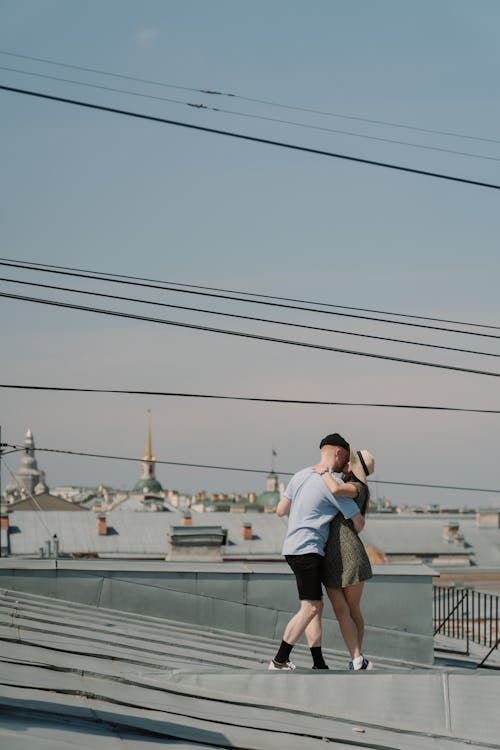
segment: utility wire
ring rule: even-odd
[[[27,491],[28,496],[36,511],[42,512],[42,509],[38,501],[29,489]],[[3,462],[9,473],[19,489],[22,489],[20,484],[16,476],[10,468],[7,462],[4,460]],[[46,531],[52,536],[52,532],[49,528],[42,514],[39,517]]]
[[[443,323],[500,330],[500,326],[459,321],[412,314],[386,311],[368,308],[362,308],[294,298],[290,298],[238,290],[229,290],[225,288],[217,288],[181,282],[162,281],[145,277],[136,277],[128,275],[95,271],[90,271],[86,269],[76,268],[9,258],[0,258],[0,265],[9,265],[30,270],[53,269],[94,275],[88,277],[99,279],[103,276],[105,280],[127,279],[136,282],[151,282],[155,284],[171,285],[214,292],[224,292],[228,294],[255,297],[266,299],[314,305],[321,305],[326,308],[349,310],[360,312],[369,312],[379,314]],[[382,321],[386,322],[397,322],[395,321]],[[303,308],[291,308],[295,309],[305,309]],[[176,291],[185,291],[180,289]],[[255,300],[247,300],[253,302]]]
[[[499,489],[442,485],[438,485],[408,482],[402,482],[375,478],[367,481],[373,483],[379,483],[391,485],[395,485],[441,489],[476,492],[500,493]],[[155,460],[155,464],[163,465],[180,466],[190,468],[198,468],[264,474],[269,474],[269,469],[257,469],[229,466],[209,465],[160,460]],[[144,462],[141,458],[118,456],[59,449],[43,448],[36,447],[37,452],[47,452],[68,455],[83,457],[100,458],[110,460],[117,460],[135,462]],[[296,472],[276,470],[276,473],[285,476],[291,476]],[[17,450],[22,446],[6,443],[7,446]]]
[[[13,53],[5,50],[0,50],[0,54],[11,57],[33,61],[74,70],[94,73],[107,76],[161,87],[213,96],[221,96],[283,109],[297,111],[329,117],[385,126],[430,134],[491,143],[500,143],[500,140],[466,134],[427,128],[358,116],[352,116],[334,112],[315,109],[299,105],[292,105],[264,99],[254,98],[234,93],[221,91],[216,89],[198,88],[185,86],[102,70],[94,68],[54,61],[49,59]]]
[[[94,393],[128,395],[153,396],[218,400],[300,405],[337,406],[388,408],[407,410],[440,411],[485,414],[500,414],[500,409],[477,409],[457,407],[408,404],[373,403],[362,402],[330,401],[260,397],[233,396],[225,395],[178,392],[142,390],[92,388],[11,384],[0,384],[0,388],[7,389],[79,393]]]
[[[363,158],[269,139],[262,138],[225,130],[212,128],[174,120],[92,103],[9,86],[0,85],[0,90],[76,106],[89,109],[121,115],[134,118],[198,131],[237,139],[250,142],[263,144],[300,152],[313,154],[372,166],[454,182],[489,189],[500,190],[500,185],[426,170],[417,169],[391,163]]]
[[[167,282],[151,283],[127,280],[132,277],[121,277],[118,283],[115,275],[104,275],[99,272],[80,273],[80,272],[48,269],[37,265],[4,260],[0,260],[0,266],[12,267],[78,278],[83,278],[151,289],[191,294],[201,296],[260,305],[264,305],[278,308],[317,313],[392,324],[458,334],[478,336],[487,338],[498,339],[499,335],[443,327],[375,317],[343,312],[298,306],[261,300],[240,298],[233,296],[217,293],[200,291],[199,289],[178,289],[179,285],[171,286]],[[499,326],[483,326],[496,330],[500,330]],[[469,324],[476,327],[480,324]],[[358,308],[347,308],[354,310]],[[462,325],[469,325],[467,322]]]
[[[204,104],[191,102],[113,87],[49,75],[0,65],[0,69],[19,74],[61,82],[106,91],[184,106],[207,112],[211,112],[281,124],[312,130],[379,142],[444,153],[491,161],[500,161],[499,157],[416,143],[332,128],[251,113],[217,107],[208,106]]]
[[[96,292],[40,283],[0,277],[1,281],[47,289],[103,298],[148,305],[221,316],[243,320],[297,328],[319,332],[333,333],[351,336],[360,337],[394,343],[398,343],[434,349],[491,357],[500,357],[500,354],[435,344],[426,343],[362,333],[321,327],[298,323],[286,322],[277,320],[217,311],[189,306],[177,305],[132,297]]]
[[[474,374],[498,378],[500,373],[432,362],[428,362],[393,356],[357,351],[324,345],[278,338],[255,334],[187,323],[156,318],[117,311],[90,307],[31,297],[0,292],[0,297],[58,307],[142,321],[219,334],[255,340],[294,346],[316,350],[341,353],[389,361],[422,366],[470,374]]]

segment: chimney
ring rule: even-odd
[[[244,522],[242,526],[242,538],[245,540],[251,540],[252,538],[252,524],[248,522]]]
[[[456,541],[459,535],[459,524],[453,521],[449,521],[443,528],[443,537],[444,541],[452,542]]]
[[[186,528],[182,526],[171,526],[168,537],[168,549],[166,558],[168,561],[183,562],[187,561],[194,562],[222,562],[222,547],[227,543],[227,531],[219,526],[194,526]]]
[[[0,529],[1,529],[8,532],[9,528],[9,515],[10,511],[4,508],[2,508],[0,512]]]
[[[107,535],[107,521],[106,514],[102,513],[99,513],[96,520],[96,530],[98,535],[103,535],[103,536]]]
[[[476,523],[478,527],[483,528],[493,528],[500,529],[500,512],[496,510],[479,510],[476,514]]]
[[[190,512],[185,512],[187,513],[184,513],[181,521],[181,525],[184,526],[192,526],[192,517]]]

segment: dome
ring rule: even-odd
[[[145,479],[140,479],[135,485],[133,489],[133,493],[138,493],[144,495],[149,493],[154,494],[158,494],[164,491],[160,483],[154,478],[147,478]]]
[[[279,491],[266,491],[257,496],[256,504],[266,507],[270,508],[274,508],[277,506],[280,499],[280,495]]]

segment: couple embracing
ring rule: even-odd
[[[364,527],[369,495],[366,477],[374,471],[374,459],[368,451],[356,451],[336,432],[322,439],[320,445],[320,462],[295,474],[290,481],[276,511],[279,516],[289,516],[288,527],[282,553],[295,575],[301,607],[287,624],[280,647],[268,666],[270,670],[291,670],[296,668],[289,656],[294,646],[304,632],[311,651],[314,669],[327,669],[321,647],[322,583],[325,587],[347,648],[350,654],[349,669],[356,671],[369,669],[373,666],[362,653],[364,623],[360,608],[360,603],[364,582],[372,576],[371,564],[358,534]]]

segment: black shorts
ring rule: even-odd
[[[316,553],[307,553],[300,555],[286,555],[285,558],[295,575],[300,600],[305,600],[316,601],[322,599],[322,587],[321,582],[322,578],[323,556]]]

